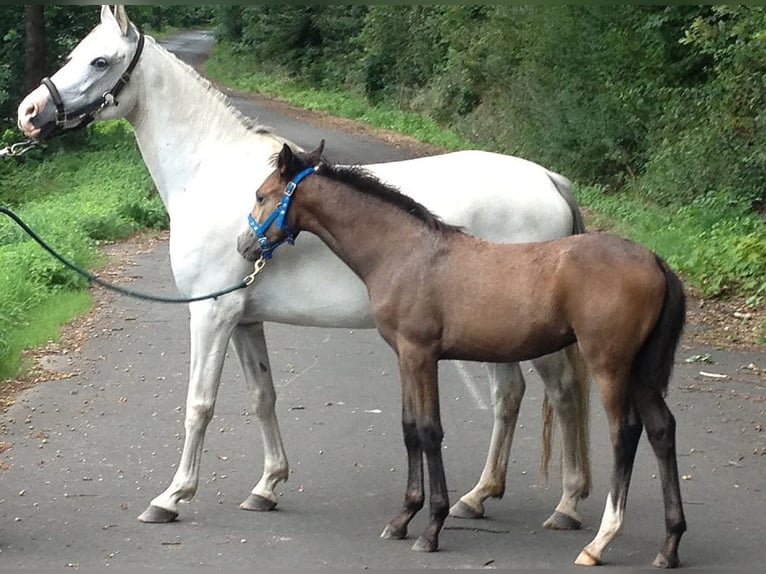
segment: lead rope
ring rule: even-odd
[[[228,288],[204,295],[188,298],[159,296],[140,292],[106,282],[89,272],[69,261],[61,255],[46,242],[18,216],[8,208],[0,206],[0,213],[5,214],[24,230],[27,234],[45,250],[68,268],[102,287],[129,296],[140,299],[165,303],[188,303],[210,299],[216,299],[221,296],[247,287],[252,284],[258,274],[265,267],[265,261],[263,257],[255,262],[253,272],[245,277],[241,282]]]

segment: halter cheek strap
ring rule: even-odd
[[[260,245],[262,257],[265,259],[271,259],[274,250],[280,245],[285,242],[292,244],[299,233],[294,233],[289,227],[286,220],[288,210],[290,206],[293,194],[298,184],[304,179],[316,171],[317,167],[309,167],[298,173],[287,185],[280,201],[270,215],[260,224],[256,221],[252,214],[248,215],[248,223],[256,235]],[[272,225],[276,225],[276,228],[284,232],[285,237],[277,241],[273,242],[269,241],[265,233],[270,229]]]

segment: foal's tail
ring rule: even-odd
[[[647,386],[659,390],[664,395],[667,390],[673,367],[675,354],[683,329],[686,317],[686,299],[681,281],[660,256],[656,256],[657,263],[663,273],[666,285],[666,291],[660,316],[636,357],[631,374],[631,385]]]

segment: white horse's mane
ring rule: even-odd
[[[158,51],[187,73],[190,77],[203,87],[207,93],[223,104],[224,108],[242,125],[249,131],[259,135],[269,136],[277,140],[281,143],[286,143],[299,149],[294,143],[274,133],[270,127],[259,123],[256,120],[246,116],[233,105],[228,97],[209,80],[203,76],[192,66],[182,60],[168,50],[152,37],[147,35],[145,39],[158,49]]]

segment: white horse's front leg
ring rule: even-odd
[[[190,375],[185,414],[185,439],[180,462],[170,486],[150,502],[150,506],[137,518],[143,522],[159,523],[174,521],[178,516],[178,501],[190,501],[197,489],[204,438],[207,427],[212,418],[226,352],[232,330],[239,317],[228,304],[222,303],[203,302],[190,305],[191,316],[190,321]]]
[[[450,508],[450,515],[461,518],[479,518],[484,516],[484,501],[489,497],[501,498],[505,490],[508,460],[520,407],[525,391],[526,385],[518,362],[508,364],[487,364],[494,412],[494,420],[490,444],[486,462],[478,483],[471,491],[464,495]]]
[[[533,364],[544,382],[548,397],[561,428],[562,450],[562,497],[553,514],[544,522],[543,526],[550,529],[565,530],[575,530],[581,528],[581,521],[577,509],[579,501],[587,497],[591,486],[589,451],[589,386],[590,378],[577,346],[573,345],[564,350],[534,360]],[[550,450],[550,440],[545,440],[544,467],[547,463]],[[546,420],[545,427],[549,434],[551,430]]]
[[[276,486],[288,478],[289,468],[282,441],[275,410],[276,394],[274,389],[266,342],[262,323],[248,325],[239,325],[233,330],[231,343],[240,361],[248,390],[251,397],[254,412],[260,423],[264,452],[263,475],[245,501],[239,505],[244,510],[262,511],[272,510],[277,506]]]

